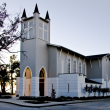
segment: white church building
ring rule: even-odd
[[[79,97],[88,96],[88,93],[83,90],[86,85],[91,86],[95,86],[99,87],[100,86],[103,88],[110,88],[110,54],[104,54],[89,56],[85,56],[81,54],[67,48],[59,45],[55,45],[50,43],[50,20],[48,11],[47,11],[45,19],[41,17],[38,9],[37,4],[36,4],[34,12],[32,17],[27,18],[25,8],[22,17],[22,22],[21,27],[22,37],[24,38],[24,42],[21,42],[20,47],[21,51],[25,51],[25,56],[23,52],[21,52],[20,59],[20,77],[17,78],[17,87],[16,94],[19,94],[19,96],[51,96],[52,89],[55,89],[56,93],[56,97],[63,96]],[[94,96],[94,92],[89,95]]]

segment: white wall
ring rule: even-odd
[[[39,77],[31,77],[31,96],[39,96]]]
[[[69,96],[73,97],[74,96],[78,96],[78,74],[62,74],[60,75],[59,76],[59,95],[57,96]],[[68,88],[68,83],[69,85],[69,91]]]
[[[52,90],[52,83],[53,85],[53,89],[55,89],[56,95],[56,97],[64,96],[77,97],[87,97],[89,96],[88,92],[84,91],[84,87],[86,87],[86,85],[91,86],[91,84],[94,88],[95,86],[99,87],[100,85],[103,87],[101,88],[106,88],[106,80],[105,82],[103,78],[102,81],[102,86],[101,84],[86,83],[85,82],[85,76],[77,74],[59,74],[59,77],[47,78],[46,77],[45,84],[45,94],[43,95],[47,96],[51,96]],[[31,96],[39,96],[39,78],[37,77],[32,77],[31,82]],[[17,89],[16,94],[19,90],[19,96],[23,96],[24,95],[23,86],[23,78],[18,78],[17,81]],[[110,80],[108,83],[108,87],[110,88]],[[94,93],[90,93],[90,96],[94,96]],[[101,96],[103,96],[102,92],[100,95]],[[98,93],[96,93],[96,96],[98,96]],[[68,83],[69,85],[69,91],[68,88]],[[19,89],[19,84],[21,85]],[[109,96],[110,94],[110,93],[108,94]],[[20,84],[19,82],[20,80]]]
[[[59,95],[57,96],[64,96],[79,97],[83,97],[94,96],[94,93],[93,92],[89,94],[89,93],[84,90],[84,88],[87,86],[85,85],[90,86],[92,85],[92,87],[96,87],[95,86],[99,87],[101,85],[102,88],[106,88],[106,82],[105,82],[103,78],[102,80],[102,84],[87,83],[85,81],[85,76],[81,75],[79,77],[79,74],[60,74],[59,77]],[[101,92],[100,96],[104,96],[103,95]],[[110,80],[108,83],[108,84],[110,87],[109,83],[110,85]],[[98,94],[96,91],[96,96],[98,96]],[[69,85],[69,92],[68,89],[68,83]],[[109,96],[110,94],[110,93],[108,94]]]
[[[57,71],[58,75],[60,73],[68,73],[67,67],[68,69],[67,62],[68,58],[70,58],[70,69],[71,67],[70,73],[74,73],[74,68],[73,63],[75,59],[76,62],[76,72],[79,73],[79,62],[81,62],[81,68],[82,66],[81,71],[82,74],[84,70],[83,69],[83,64],[85,64],[86,66],[86,74],[87,72],[87,66],[86,61],[84,59],[73,55],[63,51],[64,50],[57,50],[57,63],[58,61],[57,66],[58,70]]]
[[[50,96],[51,96],[52,90],[52,83],[53,85],[53,89],[55,89],[56,95],[57,98],[59,93],[58,87],[59,85],[58,86],[59,82],[59,81],[58,77],[54,77],[52,78],[47,78],[47,88],[46,86],[47,90],[47,95]]]

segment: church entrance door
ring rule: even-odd
[[[45,72],[44,68],[42,68],[39,75],[39,94],[40,96],[44,96],[45,92],[45,88],[44,90],[45,86]]]
[[[24,96],[31,96],[31,71],[29,67],[28,66],[25,70],[24,79],[24,89],[23,87],[24,91]]]

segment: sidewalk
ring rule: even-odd
[[[57,106],[57,105],[66,105],[66,104],[84,103],[84,102],[95,102],[100,100],[106,100],[106,99],[96,99],[96,100],[74,100],[74,101],[65,101],[65,102],[51,102],[51,101],[49,103],[44,103],[44,104],[31,104],[31,103],[27,103],[25,101],[27,101],[27,100],[18,100],[19,98],[18,97],[13,97],[12,99],[0,99],[0,102],[3,102],[3,103],[10,103],[10,104],[15,104],[15,105],[23,106],[23,107],[36,107],[36,108],[39,108],[39,107]],[[33,101],[31,100],[31,101]],[[108,99],[108,98],[107,99]],[[110,98],[109,98],[110,99]]]

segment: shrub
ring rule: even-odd
[[[37,98],[38,97],[30,96],[20,96],[19,99],[24,100],[36,100]]]
[[[62,101],[66,100],[66,97],[65,96],[61,96],[57,98],[57,101]]]
[[[55,89],[52,89],[51,98],[54,99],[55,99],[56,95]]]
[[[93,87],[92,91],[94,92],[94,96],[95,96],[98,89],[96,85],[95,87]]]
[[[73,99],[77,100],[81,99],[78,97],[73,97]]]
[[[16,97],[19,97],[19,95],[16,95]]]
[[[72,100],[72,97],[68,96],[67,95],[66,99]]]
[[[40,101],[47,101],[51,100],[51,97],[46,96],[44,97],[37,97],[37,100]]]
[[[81,100],[86,100],[88,98],[84,97],[80,97]]]
[[[13,97],[11,96],[4,96],[2,94],[0,98],[4,99],[8,99]]]
[[[87,93],[88,91],[88,96],[90,96],[90,92],[91,93],[93,88],[92,85],[89,87],[86,85],[86,87],[84,87],[84,89]]]

